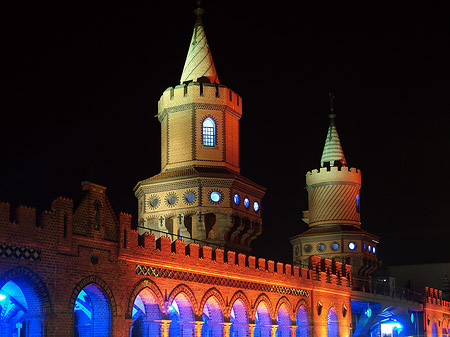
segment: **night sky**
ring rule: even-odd
[[[241,173],[269,190],[262,202],[263,233],[254,243],[253,255],[290,263],[292,250],[288,239],[308,228],[301,220],[301,211],[307,209],[306,172],[319,166],[329,120],[328,92],[335,94],[336,123],[348,165],[362,170],[361,215],[363,229],[382,237],[377,254],[387,264],[450,262],[449,242],[450,230],[448,211],[450,184],[449,174],[450,54],[448,13],[434,3],[413,8],[410,2],[396,8],[373,1],[359,7],[321,3],[315,7],[299,2],[206,1],[203,22],[220,81],[243,97],[243,116],[240,122]],[[136,222],[137,203],[132,190],[138,181],[160,173],[160,125],[156,117],[158,99],[166,88],[178,84],[195,22],[195,1],[153,1],[137,7],[74,3],[72,8],[66,1],[52,6],[39,2],[33,7],[15,5],[1,10],[1,131],[0,200],[9,201],[13,208],[20,204],[36,207],[39,215],[59,195],[77,199],[81,190],[80,182],[92,176],[107,189],[114,211],[131,213]]]

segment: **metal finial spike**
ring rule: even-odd
[[[327,116],[331,119],[331,123],[334,123],[334,118],[337,116],[334,113],[334,95],[331,93],[329,93],[330,109],[330,114]]]
[[[202,2],[203,1],[199,0],[197,2],[197,7],[198,8],[194,9],[194,12],[197,16],[197,22],[200,22],[201,24],[201,14],[202,16],[205,12],[205,11],[202,7]]]

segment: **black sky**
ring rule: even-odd
[[[241,140],[241,174],[268,188],[262,204],[264,231],[254,245],[254,255],[290,262],[291,250],[288,238],[308,228],[301,221],[301,211],[307,208],[305,172],[318,167],[328,124],[328,91],[335,94],[336,121],[347,162],[362,170],[362,227],[380,236],[379,257],[389,264],[432,262],[449,262],[450,223],[447,208],[450,200],[449,157],[450,27],[444,8],[435,3],[413,8],[409,2],[396,8],[372,2],[358,7],[321,3],[315,7],[295,2],[208,1],[205,5],[205,29],[220,81],[242,96],[244,109],[240,124]],[[131,213],[136,222],[137,204],[132,189],[138,181],[156,174],[160,171],[160,125],[156,118],[158,98],[166,88],[178,84],[195,21],[193,1],[160,1],[134,7],[93,4],[70,4],[63,2],[52,6],[40,3],[32,7],[13,5],[1,10],[2,66],[0,84],[2,162],[0,166],[0,200],[37,207],[38,213],[50,207],[51,200],[60,195],[76,199],[87,173],[94,171],[99,183],[108,187],[108,195],[115,210]]]

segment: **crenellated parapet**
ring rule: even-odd
[[[211,83],[190,82],[188,83],[167,88],[163,93],[158,103],[158,118],[160,122],[165,118],[168,113],[195,108],[200,109],[208,109],[225,111],[233,115],[239,119],[242,115],[242,98],[232,90],[221,84]]]
[[[329,167],[323,167],[306,172],[306,185],[308,186],[323,183],[338,182],[353,183],[361,187],[361,171],[357,168],[342,166],[333,166]]]

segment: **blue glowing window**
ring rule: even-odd
[[[364,251],[368,250],[367,249],[367,245],[365,242],[363,246],[364,247]]]
[[[208,117],[203,121],[202,128],[202,141],[204,146],[208,146],[213,147],[216,145],[216,126],[214,121],[212,118]]]
[[[375,245],[372,249],[373,254],[377,253],[376,252],[376,250]]]
[[[354,250],[356,249],[356,244],[355,242],[351,242],[348,244],[348,248],[353,251]]]
[[[248,198],[246,198],[248,197],[244,198],[244,204],[245,208],[249,208],[250,204],[250,202]]]
[[[215,191],[212,191],[210,195],[210,199],[215,203],[217,203],[221,201],[222,197],[222,196],[219,192]]]
[[[360,213],[360,196],[358,193],[356,196],[356,212],[359,213]]]
[[[237,205],[239,205],[240,201],[240,198],[238,194],[236,193],[235,192],[233,199],[234,203]]]
[[[258,212],[260,207],[258,202],[256,200],[253,204],[253,208],[255,212]]]
[[[322,252],[323,251],[327,248],[326,247],[324,244],[319,244],[317,247],[318,250]]]
[[[332,250],[336,251],[337,250],[339,249],[339,244],[335,242],[336,243],[332,243],[331,246]]]

